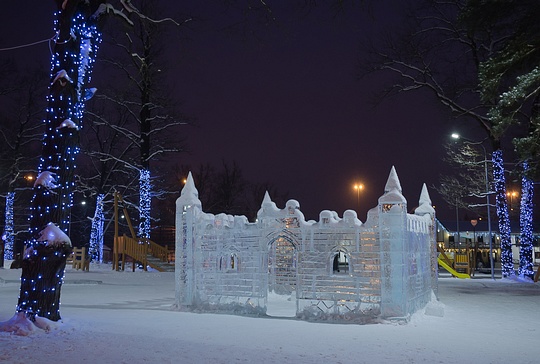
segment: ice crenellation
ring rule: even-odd
[[[382,195],[378,201],[378,205],[368,211],[365,224],[359,220],[356,211],[346,210],[341,218],[336,211],[324,210],[320,212],[318,221],[306,221],[297,200],[289,200],[281,210],[266,192],[254,223],[243,216],[204,213],[191,172],[177,201],[176,226],[176,306],[201,311],[264,314],[270,305],[269,294],[287,295],[296,302],[296,317],[308,320],[331,320],[363,323],[389,319],[408,319],[413,313],[426,305],[437,288],[435,227],[435,215],[425,183],[422,188],[418,207],[413,214],[407,213],[407,201],[403,195],[396,171],[393,166]]]

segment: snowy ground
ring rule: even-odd
[[[461,280],[448,277],[440,278],[439,289],[440,304],[434,304],[435,308],[444,308],[444,317],[419,313],[407,324],[348,325],[312,323],[280,318],[259,318],[178,312],[170,309],[174,299],[174,273],[140,272],[113,272],[109,266],[91,265],[91,272],[75,271],[68,267],[62,293],[62,323],[50,332],[38,331],[25,338],[0,331],[0,363],[7,363],[242,363],[489,363],[540,363],[540,284],[520,283],[504,280],[491,281],[488,275],[476,275],[484,279]],[[20,270],[0,269],[0,322],[9,320],[13,315],[18,295]]]

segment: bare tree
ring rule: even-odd
[[[29,197],[24,192],[29,190],[35,177],[35,169],[33,162],[38,154],[41,128],[41,122],[40,117],[45,100],[44,96],[46,88],[44,82],[43,72],[37,71],[18,77],[17,82],[7,75],[3,80],[9,82],[11,86],[5,87],[10,91],[1,97],[4,106],[0,119],[3,126],[0,131],[0,168],[2,172],[0,176],[1,191],[5,194],[5,202],[4,230],[2,237],[6,243],[4,255],[6,259],[13,259],[15,237],[28,229],[28,212],[26,208]]]
[[[430,93],[439,103],[443,105],[456,120],[473,124],[480,127],[485,133],[491,147],[494,184],[501,241],[501,262],[505,276],[514,274],[513,268],[508,207],[506,196],[506,184],[502,142],[509,125],[497,125],[488,113],[497,100],[482,97],[479,82],[480,66],[500,51],[500,45],[508,35],[503,29],[493,27],[489,24],[472,29],[461,19],[467,4],[466,0],[413,1],[406,18],[411,20],[406,31],[398,37],[388,34],[382,43],[374,44],[370,47],[371,58],[367,60],[364,72],[384,71],[392,77],[391,85],[385,90],[384,97],[417,90],[424,90]]]

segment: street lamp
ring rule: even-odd
[[[519,193],[515,191],[508,191],[506,194],[507,196],[510,200],[510,209],[513,210],[513,200],[515,196],[517,198],[519,195]]]
[[[358,212],[360,212],[360,191],[364,189],[364,185],[360,183],[355,183],[353,187],[356,191],[357,195],[357,204]]]
[[[489,236],[489,249],[490,261],[491,277],[494,281],[494,269],[492,233],[491,222],[490,203],[489,194],[490,196],[489,186],[487,158],[487,152],[483,144],[483,141],[477,142],[461,137],[458,133],[454,133],[450,136],[456,140],[463,139],[467,143],[473,145],[477,145],[481,147],[484,153],[484,163],[485,181],[485,185],[486,203],[488,224]]]

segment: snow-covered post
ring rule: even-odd
[[[408,269],[407,264],[405,251],[406,247],[404,243],[406,234],[407,220],[407,201],[403,195],[400,183],[394,167],[392,167],[385,189],[384,195],[379,198],[378,204],[379,226],[379,235],[381,251],[380,255],[381,263],[381,316],[387,318],[403,318],[408,314],[407,305],[406,278],[403,273]]]

